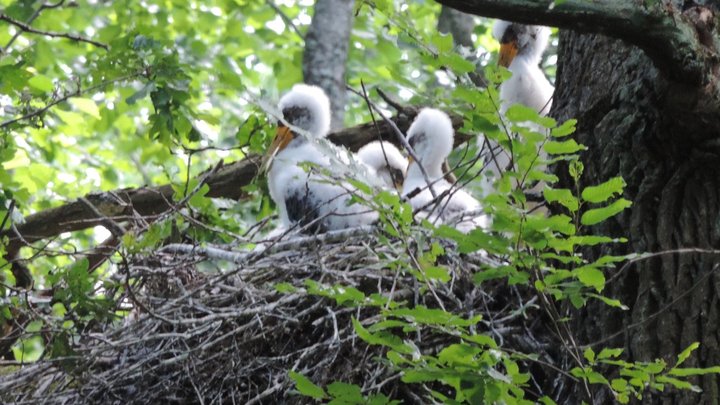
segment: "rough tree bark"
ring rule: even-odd
[[[624,38],[625,42],[600,35],[563,32],[560,39],[556,86],[552,115],[560,120],[578,118],[577,140],[589,147],[584,156],[584,183],[594,184],[619,175],[628,183],[624,196],[634,202],[633,208],[590,232],[629,237],[629,243],[610,250],[594,251],[593,255],[635,252],[659,252],[682,248],[719,249],[720,243],[720,115],[717,102],[717,34],[712,8],[688,6],[688,2],[663,2],[664,9],[645,10],[638,2],[586,2],[569,0],[552,10],[540,1],[467,1],[439,0],[444,4],[487,16],[573,28],[586,33],[593,32]],[[693,342],[700,342],[700,348],[684,365],[698,367],[720,365],[720,293],[720,255],[685,253],[665,255],[639,262],[616,275],[609,272],[605,293],[620,299],[630,311],[610,310],[602,304],[591,303],[578,314],[574,330],[580,344],[602,343],[605,347],[624,347],[629,361],[647,361],[662,358],[673,365],[677,353]],[[710,375],[693,381],[703,389],[702,393],[670,391],[663,394],[647,393],[643,400],[647,403],[680,404],[719,403],[720,388],[717,375]],[[597,392],[595,403],[613,402],[606,392]]]
[[[657,252],[690,247],[713,249],[720,247],[720,155],[718,118],[684,108],[681,101],[696,97],[695,90],[669,81],[639,49],[605,37],[563,33],[560,40],[558,75],[553,116],[562,119],[577,117],[579,124],[576,139],[590,148],[584,157],[586,182],[595,183],[620,175],[627,181],[626,197],[635,203],[629,211],[593,231],[616,236],[627,236],[631,242],[611,253],[638,252]],[[592,303],[581,312],[576,329],[582,342],[590,343],[608,339],[603,345],[624,347],[631,360],[648,361],[663,357],[671,365],[675,360],[674,355],[695,341],[700,342],[700,348],[687,364],[694,367],[707,367],[720,364],[720,313],[718,309],[720,278],[716,271],[720,263],[720,256],[694,253],[668,255],[645,261],[627,269],[608,285],[606,293],[617,298],[630,307],[629,312],[612,311]],[[670,393],[652,400],[657,403],[679,404],[717,403],[720,397],[717,375],[712,375],[695,382],[703,389],[702,395],[687,391]]]
[[[303,72],[305,83],[321,86],[328,95],[331,101],[331,129],[336,130],[344,128],[344,111],[347,97],[345,83],[346,63],[348,55],[349,41],[353,20],[353,0],[320,0],[315,4],[313,19],[305,39],[305,47],[303,59]]]
[[[468,48],[474,48],[474,44],[472,38],[473,31],[476,25],[473,16],[443,5],[438,20],[438,30],[442,33],[450,33],[453,37],[454,46],[462,46]]]

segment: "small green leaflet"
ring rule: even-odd
[[[612,197],[622,192],[626,184],[622,177],[615,177],[597,186],[591,186],[584,189],[581,194],[583,200],[593,203],[601,203],[607,201]]]
[[[581,222],[584,225],[594,225],[616,215],[633,204],[628,200],[622,198],[605,207],[589,210],[582,215]]]
[[[54,86],[51,79],[46,76],[42,75],[37,75],[28,80],[28,85],[33,88],[42,92],[48,92],[53,90]]]
[[[586,147],[577,143],[575,140],[571,139],[566,141],[548,141],[544,146],[544,148],[547,153],[555,155],[570,154],[586,149]]]
[[[302,374],[290,370],[289,374],[290,378],[294,381],[299,392],[304,395],[311,397],[315,399],[323,399],[327,398],[325,391],[320,387],[316,385],[306,377]]]
[[[586,286],[595,288],[599,293],[604,288],[605,284],[605,277],[603,273],[599,270],[595,268],[587,266],[583,266],[573,270],[573,274],[578,278],[578,280]]]
[[[690,356],[693,351],[697,349],[700,345],[699,342],[694,342],[680,353],[679,355],[678,353],[678,360],[675,367],[679,366],[680,365]]]
[[[580,206],[578,201],[569,189],[553,189],[547,187],[543,189],[543,194],[545,198],[548,202],[557,202],[567,208],[571,212],[576,212]]]

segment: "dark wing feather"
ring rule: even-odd
[[[319,218],[318,207],[311,203],[316,200],[314,193],[306,186],[292,190],[289,189],[285,201],[288,217],[291,223],[300,225],[302,228],[302,232],[311,234],[325,232],[325,227],[323,223]]]

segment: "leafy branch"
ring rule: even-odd
[[[113,79],[107,80],[95,85],[85,88],[78,87],[76,90],[67,93],[44,106],[22,116],[12,119],[0,123],[0,129],[8,127],[16,123],[34,118],[43,114],[53,107],[71,98],[79,96],[86,93],[90,93],[101,89],[111,84],[125,81],[137,78],[145,75],[145,72],[136,72],[130,74],[121,76]]]
[[[109,45],[79,35],[49,31],[45,31],[34,28],[28,24],[14,19],[1,12],[0,14],[0,21],[4,21],[18,28],[23,32],[45,36],[53,38],[64,38],[72,41],[91,44],[91,45],[108,50]],[[49,9],[53,7],[45,7]],[[12,44],[12,38],[10,42]]]

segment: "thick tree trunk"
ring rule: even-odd
[[[318,0],[314,8],[314,14],[311,25],[305,39],[305,47],[303,59],[303,72],[305,83],[321,86],[328,95],[331,101],[331,110],[332,114],[331,125],[331,130],[338,130],[344,127],[344,111],[347,97],[346,92],[345,77],[350,35],[353,21],[353,0]]]
[[[452,35],[455,46],[461,46],[474,49],[474,43],[472,37],[473,31],[476,25],[473,16],[454,9],[447,6],[442,6],[441,11],[438,17],[438,30],[442,33],[448,33]]]
[[[589,147],[583,159],[585,166],[584,181],[591,185],[620,174],[628,184],[625,197],[634,201],[633,208],[591,232],[628,237],[629,243],[612,251],[596,251],[593,255],[632,252],[658,252],[681,248],[719,248],[720,241],[720,112],[708,112],[701,88],[679,84],[666,78],[642,51],[620,41],[600,36],[563,32],[561,36],[558,59],[559,63],[552,115],[559,119],[578,118],[577,140]],[[614,271],[605,275],[611,280],[605,292],[629,306],[629,311],[611,310],[602,304],[592,303],[582,310],[575,328],[579,342],[585,344],[602,341],[603,347],[625,347],[629,361],[648,361],[661,358],[674,365],[676,354],[693,342],[700,342],[700,348],[683,366],[704,367],[720,364],[718,292],[720,288],[720,255],[695,253],[665,255],[636,263],[615,277]],[[702,393],[670,391],[654,397],[652,393],[643,400],[655,403],[678,404],[718,403],[720,395],[717,375],[711,375],[694,382],[703,389]],[[596,401],[611,400],[606,393],[599,393]]]

